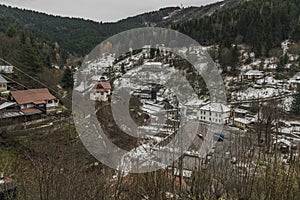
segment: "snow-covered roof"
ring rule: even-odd
[[[296,79],[294,80],[300,79],[300,72],[297,72],[293,77],[292,79]]]
[[[99,75],[94,75],[96,76],[92,76],[91,80],[92,78],[92,81],[103,81],[103,80],[107,81],[108,80],[107,76]]]
[[[215,112],[221,113],[230,112],[230,108],[227,106],[223,104],[219,103],[210,103],[200,108],[200,110]]]
[[[292,142],[286,139],[280,139],[276,141],[274,141],[274,144],[282,143],[288,146],[291,146],[292,144]]]
[[[0,83],[8,83],[8,82],[4,77],[0,75]]]
[[[144,63],[144,66],[162,66],[162,63],[160,62],[148,62]]]
[[[248,111],[243,109],[237,108],[235,108],[234,111],[236,113],[247,114],[248,112]]]
[[[0,66],[0,72],[4,73],[11,74],[15,71],[13,69],[15,68],[12,66]]]
[[[270,76],[257,80],[257,84],[261,84],[265,83],[270,84],[274,84],[278,83],[278,80],[277,80]]]
[[[203,100],[195,99],[193,100],[188,101],[185,105],[188,106],[200,107],[201,106],[205,103],[204,102]]]
[[[234,118],[234,121],[237,122],[244,124],[247,124],[245,125],[252,123],[248,120],[243,118]]]
[[[15,102],[4,102],[4,103],[0,105],[0,110],[4,109],[13,105],[17,105],[16,104]]]
[[[245,75],[250,76],[263,76],[264,75],[262,71],[256,70],[249,70],[249,71],[245,73]]]

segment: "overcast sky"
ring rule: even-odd
[[[219,1],[217,0],[0,0],[0,4],[10,5],[16,7],[24,8],[61,16],[80,17],[80,18],[91,19],[97,21],[110,22],[119,20],[127,17],[136,15],[144,12],[156,10],[163,7],[174,6],[180,6],[182,3],[184,7],[191,6],[199,6],[208,4]]]

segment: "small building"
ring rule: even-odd
[[[290,85],[290,87],[295,89],[296,88],[298,87],[296,86],[300,84],[300,72],[297,73],[288,81]]]
[[[13,66],[1,65],[0,68],[0,73],[9,74],[13,74],[14,72],[14,67]]]
[[[6,92],[7,90],[7,85],[8,81],[2,76],[0,74],[0,92]]]
[[[231,113],[231,109],[227,106],[223,104],[219,103],[210,103],[206,105],[200,108],[200,109],[198,112],[198,118],[200,121],[212,123],[221,124],[228,124]]]
[[[244,118],[234,118],[233,122],[234,126],[238,127],[239,128],[244,129],[248,127],[251,123],[250,121]]]
[[[59,105],[59,101],[56,97],[51,94],[47,88],[42,88],[38,89],[32,89],[26,90],[12,91],[10,97],[12,101],[16,102],[21,112],[22,112],[26,115],[31,115],[44,113],[45,114],[52,109],[58,107]]]
[[[242,118],[246,117],[246,116],[248,112],[249,111],[239,108],[234,108],[233,111],[233,116],[238,118]]]
[[[249,80],[255,80],[260,79],[264,77],[264,73],[262,71],[256,70],[250,70],[244,74],[245,78]]]
[[[90,99],[93,101],[108,101],[109,96],[111,96],[112,92],[112,88],[110,82],[97,82],[93,83],[95,84],[94,88],[90,94]]]
[[[140,94],[139,92],[139,97],[142,99],[152,100],[156,100],[157,98],[157,92],[153,89],[143,89],[145,90],[141,90]]]

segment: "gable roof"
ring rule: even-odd
[[[210,103],[200,108],[200,110],[215,112],[221,113],[230,112],[230,108],[227,106],[223,104],[219,103]]]
[[[8,83],[8,82],[4,77],[0,75],[0,83]]]
[[[47,88],[42,88],[40,89],[33,89],[16,91],[12,91],[11,94],[14,99],[19,105],[31,103],[38,102],[42,102],[48,100],[53,100],[57,98],[51,94]]]
[[[262,71],[256,70],[249,70],[249,71],[245,73],[245,75],[250,76],[263,76],[264,75]]]
[[[106,90],[110,90],[111,89],[111,85],[110,82],[95,82],[95,85],[98,86],[99,86]]]

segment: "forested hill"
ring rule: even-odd
[[[184,22],[194,18],[199,18],[204,16],[213,14],[217,10],[225,10],[244,0],[229,0],[231,1],[218,2],[210,5],[198,7],[191,7],[185,8],[173,7],[163,8],[157,11],[150,12],[127,18],[114,23],[104,23],[81,19],[55,16],[45,14],[32,11],[24,10],[0,5],[0,32],[6,32],[8,27],[14,28],[19,31],[24,30],[31,33],[34,39],[37,40],[45,41],[52,46],[56,42],[61,48],[74,55],[82,55],[86,54],[94,47],[104,39],[120,32],[134,28],[148,26],[155,26],[170,27],[171,24]]]
[[[272,48],[278,47],[283,40],[290,39],[299,42],[300,38],[300,0],[251,0],[220,12],[217,12],[211,16],[200,18],[196,18],[184,23],[178,23],[172,26],[172,28],[187,34],[195,39],[199,42],[204,45],[220,44],[222,46],[229,47],[233,44],[240,44],[242,43],[250,45],[253,49],[257,56],[268,56],[269,52]]]
[[[148,13],[125,19],[115,23],[101,23],[88,20],[73,18],[53,16],[41,13],[4,6],[0,6],[0,31],[5,32],[9,26],[13,27],[17,30],[26,30],[31,32],[36,39],[47,41],[47,43],[52,44],[56,43],[62,48],[73,54],[82,55],[86,54],[94,47],[104,39],[115,34],[129,29],[146,26],[147,22],[156,23],[160,21],[165,16],[179,8],[167,8],[154,12]]]
[[[36,67],[41,63],[48,65],[54,61],[60,60],[62,65],[70,56],[81,56],[86,54],[102,40],[117,33],[133,28],[148,26],[157,26],[170,27],[180,31],[192,37],[204,45],[221,44],[219,45],[229,47],[233,44],[245,43],[252,47],[257,55],[268,55],[270,49],[279,46],[282,41],[289,38],[296,41],[300,41],[300,26],[299,22],[300,6],[300,0],[253,0],[249,1],[243,0],[226,0],[228,1],[218,2],[207,6],[183,8],[176,7],[164,8],[157,11],[146,13],[132,17],[113,23],[104,23],[87,20],[53,16],[41,13],[4,6],[0,6],[0,56],[23,63],[27,63],[24,60],[34,57],[36,61]],[[22,52],[27,52],[29,48],[33,55],[26,55],[29,58],[19,59],[25,57]]]

